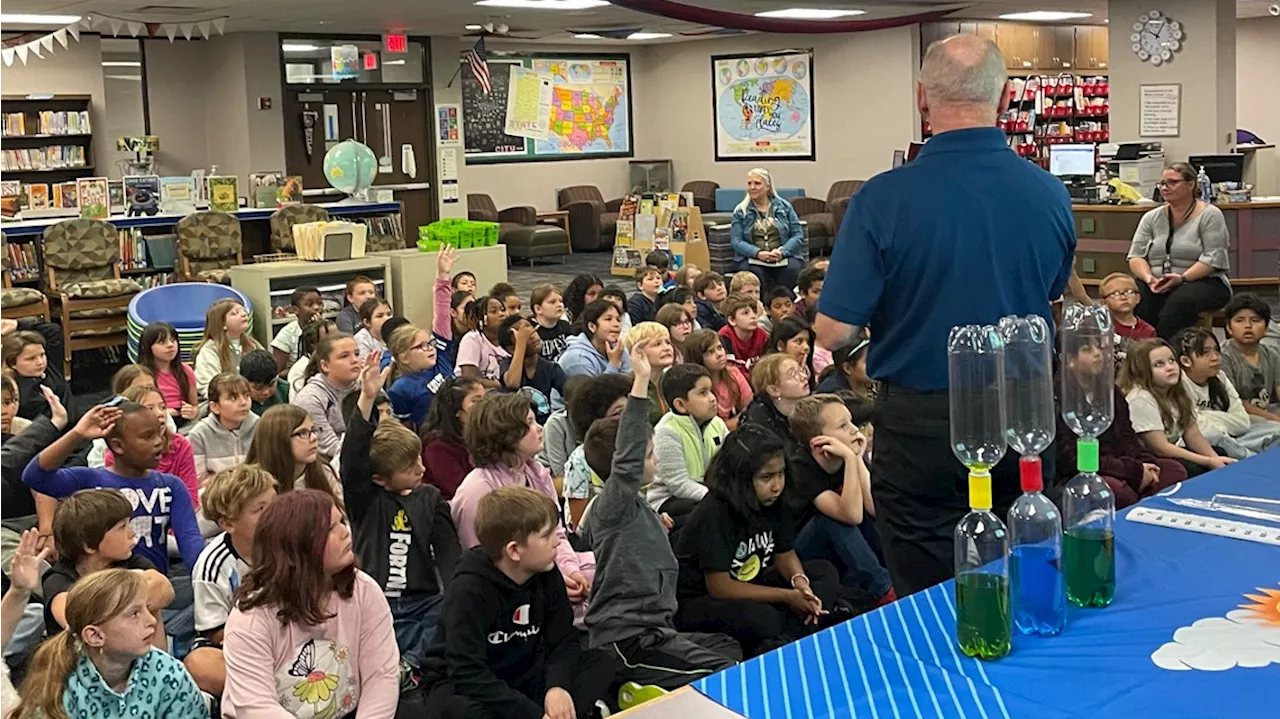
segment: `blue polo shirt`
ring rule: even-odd
[[[1009,150],[1004,132],[995,127],[950,131],[932,137],[912,162],[872,178],[852,198],[841,226],[819,306],[820,313],[849,324],[869,327],[873,336],[867,360],[870,377],[922,392],[948,388],[947,337],[953,325],[993,324],[1006,315],[1040,314],[1052,325],[1050,302],[1062,294],[1071,272],[1076,242],[1070,199],[1063,182]]]

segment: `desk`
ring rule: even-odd
[[[793,717],[959,717],[995,719],[1214,718],[1246,719],[1274,714],[1280,700],[1280,552],[1273,546],[1129,522],[1126,509],[1117,516],[1117,596],[1107,609],[1070,609],[1066,633],[1053,639],[1015,635],[1013,653],[996,662],[979,662],[959,654],[955,644],[954,583],[949,581],[693,684],[703,695],[749,719]],[[1179,497],[1208,498],[1219,492],[1280,498],[1280,449],[1170,488]],[[1206,638],[1201,624],[1194,633],[1183,629],[1203,620],[1235,623],[1234,631],[1204,642],[1223,664],[1244,660],[1262,666],[1214,671],[1191,669],[1174,657],[1190,655],[1186,647],[1165,647],[1176,640],[1186,645]],[[1265,602],[1266,614],[1241,607],[1264,604],[1245,595],[1262,596],[1265,591],[1275,593]],[[1172,509],[1171,503],[1155,496],[1137,506]],[[1184,660],[1207,665],[1205,656]]]

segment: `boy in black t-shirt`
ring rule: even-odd
[[[42,577],[42,593],[45,600],[46,631],[51,637],[66,627],[65,611],[67,594],[79,578],[104,569],[118,568],[142,571],[148,588],[147,607],[157,621],[151,641],[156,648],[167,649],[162,612],[174,599],[174,590],[168,578],[156,570],[150,561],[132,552],[138,541],[131,522],[133,511],[131,503],[120,491],[113,489],[85,489],[74,493],[59,502],[53,521],[53,535],[60,557]]]
[[[541,339],[535,325],[521,315],[512,315],[507,317],[499,327],[498,336],[500,346],[511,355],[499,361],[501,386],[509,390],[522,390],[529,398],[533,406],[538,424],[544,424],[553,410],[563,406],[563,395],[567,376],[558,364],[540,355]]]
[[[787,467],[791,484],[784,499],[795,520],[795,548],[801,559],[830,558],[839,570],[842,584],[866,593],[876,605],[892,602],[895,598],[889,575],[878,555],[879,541],[874,525],[869,473],[863,457],[867,441],[854,424],[848,407],[838,395],[817,394],[799,400],[790,418],[790,427],[797,447],[788,458]]]
[[[554,285],[544,284],[534,288],[531,295],[531,309],[541,343],[539,353],[541,357],[551,362],[556,362],[567,347],[568,338],[572,335],[571,326],[564,318],[564,305],[562,293]]]

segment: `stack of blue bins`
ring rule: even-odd
[[[174,326],[179,336],[180,356],[183,361],[190,363],[204,334],[207,310],[216,301],[229,298],[239,301],[249,313],[251,334],[253,327],[252,305],[247,296],[232,287],[214,283],[184,282],[153,287],[136,295],[129,304],[127,322],[127,350],[131,362],[137,361],[140,340],[143,329],[152,322],[166,322]]]

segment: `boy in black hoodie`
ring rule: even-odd
[[[440,623],[423,669],[426,716],[465,719],[569,719],[591,717],[597,701],[606,694],[615,674],[612,656],[603,652],[583,652],[563,580],[556,566],[558,510],[549,497],[527,487],[516,485],[497,489],[479,500],[475,521],[479,545],[465,553],[444,602]]]
[[[388,370],[379,371],[380,356],[371,352],[362,370],[356,410],[349,415],[340,460],[344,500],[362,567],[382,587],[392,612],[396,637],[402,659],[402,675],[420,670],[436,630],[444,591],[450,584],[461,550],[448,505],[437,488],[422,482],[421,442],[412,431],[395,422],[379,424],[375,406]]]

